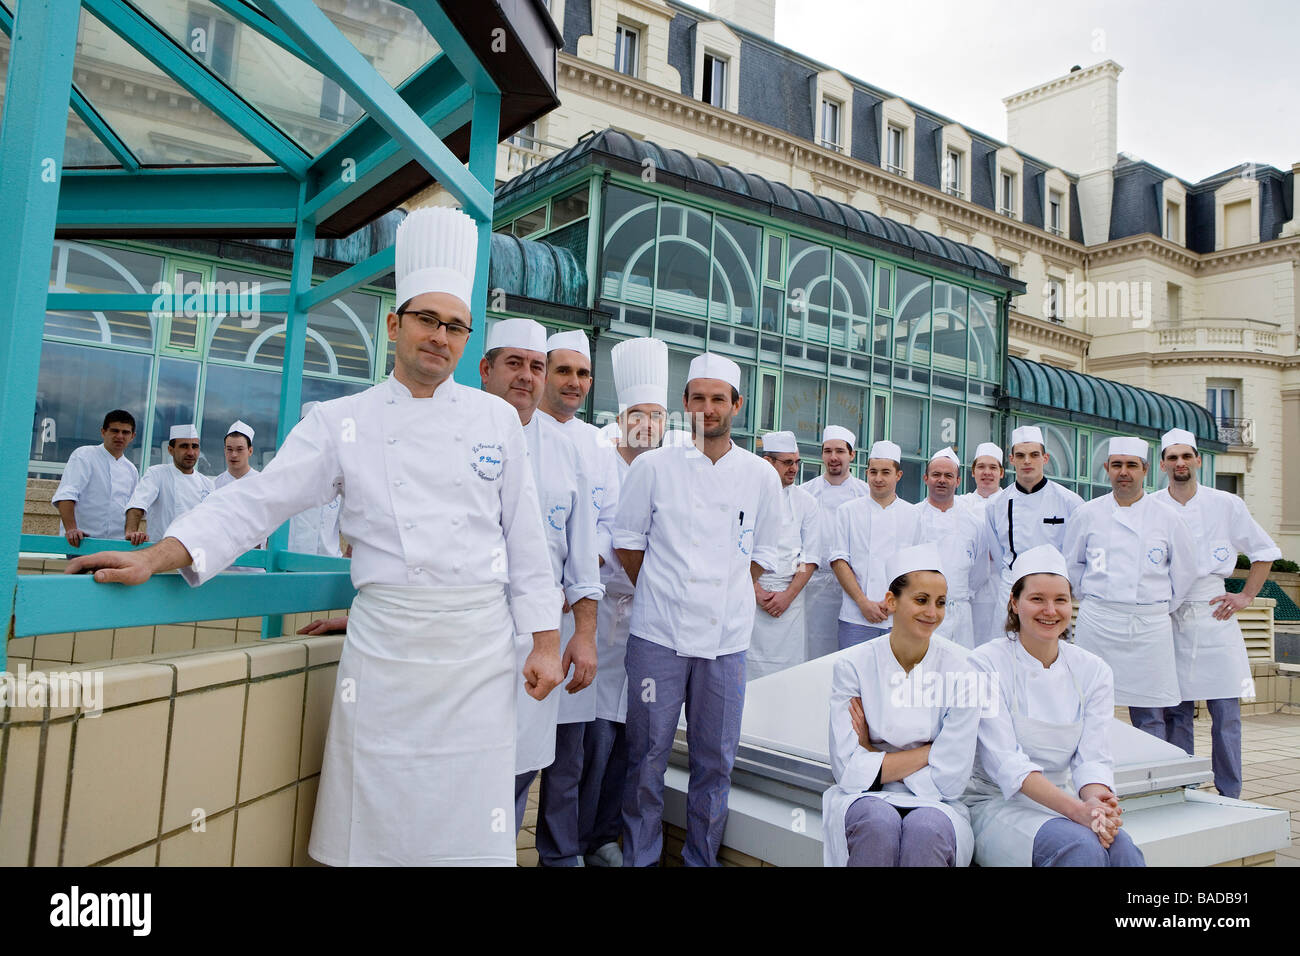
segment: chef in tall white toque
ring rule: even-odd
[[[515,738],[515,633],[533,633],[534,647],[523,670],[532,696],[541,700],[561,681],[558,626],[564,597],[555,585],[522,426],[514,408],[495,397],[451,379],[471,332],[471,289],[477,265],[477,225],[465,214],[445,207],[414,210],[398,228],[396,244],[397,311],[387,316],[388,337],[397,344],[394,372],[386,381],[358,394],[323,402],[295,427],[265,471],[235,483],[175,523],[162,543],[139,552],[107,552],[70,562],[69,572],[94,571],[97,582],[139,583],[158,571],[179,569],[190,584],[202,584],[292,515],[343,494],[341,528],[354,547],[350,574],[357,588],[339,666],[309,849],[313,858],[331,865],[516,865],[513,817]]]
[[[1116,437],[1109,440],[1106,467],[1113,491],[1081,505],[1068,519],[1062,552],[1080,604],[1074,638],[1077,645],[1100,656],[1114,671],[1116,705],[1128,706],[1132,725],[1164,740],[1169,739],[1163,709],[1181,703],[1170,615],[1178,610],[1198,575],[1194,541],[1184,522],[1167,506],[1144,494],[1149,449],[1146,441],[1136,437]]]
[[[1181,704],[1165,709],[1168,741],[1193,754],[1193,713],[1196,700],[1206,700],[1212,722],[1211,755],[1216,788],[1222,795],[1238,799],[1242,790],[1240,698],[1255,696],[1246,649],[1236,613],[1249,605],[1261,590],[1274,560],[1281,558],[1281,551],[1251,515],[1241,497],[1197,483],[1201,460],[1195,436],[1189,431],[1173,428],[1161,438],[1161,466],[1168,478],[1168,486],[1150,496],[1180,514],[1194,540],[1198,575],[1181,607],[1171,616]],[[1227,593],[1223,580],[1234,570],[1237,553],[1245,553],[1252,564],[1241,593]]]

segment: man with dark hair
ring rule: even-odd
[[[164,538],[172,522],[198,505],[214,490],[212,479],[195,471],[200,453],[199,434],[193,423],[171,426],[167,448],[172,461],[152,466],[146,470],[126,506],[125,537],[134,544],[141,544],[148,540],[159,542]],[[139,531],[139,524],[148,512],[148,531]]]
[[[78,547],[84,538],[120,538],[124,537],[126,508],[140,476],[135,466],[124,456],[135,435],[135,418],[128,412],[117,408],[106,415],[101,429],[102,443],[76,448],[70,456],[52,501],[61,516],[60,531],[71,546]]]

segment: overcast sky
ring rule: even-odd
[[[1192,182],[1247,160],[1286,170],[1300,158],[1300,68],[1297,64],[1297,6],[1294,0],[1180,0],[1171,3],[1152,0],[923,0],[777,0],[776,41],[797,51],[1005,142],[1006,133],[1004,97],[1065,74],[1072,65],[1088,66],[1109,58],[1124,68],[1118,79],[1118,147]]]

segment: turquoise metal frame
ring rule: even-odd
[[[68,235],[139,234],[216,224],[250,230],[294,228],[291,292],[261,297],[263,311],[286,313],[287,334],[279,409],[279,442],[298,419],[308,310],[392,271],[393,250],[386,250],[313,287],[312,268],[317,225],[413,159],[454,196],[477,222],[480,263],[470,304],[476,327],[467,350],[482,349],[501,94],[474,50],[457,31],[439,0],[406,0],[443,51],[394,90],[311,0],[261,0],[258,9],[234,0],[212,0],[217,6],[339,84],[368,114],[315,160],[125,0],[25,0],[14,18],[0,5],[0,28],[12,37],[8,82],[0,131],[0,189],[9,208],[23,211],[9,256],[0,257],[0,417],[8,448],[23,447],[35,400],[44,315],[47,310],[149,310],[153,295],[48,293],[48,270],[56,228]],[[247,553],[236,565],[267,568],[264,575],[222,575],[195,591],[175,575],[161,576],[137,588],[98,585],[87,577],[17,575],[19,551],[66,555],[71,549],[61,536],[21,534],[21,508],[0,512],[0,600],[8,602],[8,637],[256,615],[264,618],[263,637],[279,634],[282,613],[346,606],[354,593],[346,560],[288,552],[286,524],[271,535],[267,550]],[[79,18],[83,6],[275,161],[273,166],[146,169],[71,82]],[[69,105],[121,164],[121,169],[61,170]],[[22,501],[26,483],[26,455],[0,457],[0,501]],[[442,139],[470,122],[469,164],[463,166]],[[132,548],[125,541],[88,540],[77,552]],[[456,379],[477,386],[475,369],[463,362]],[[351,159],[352,177],[340,174],[344,159]],[[0,643],[0,671],[6,666],[6,648]]]

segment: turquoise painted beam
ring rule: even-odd
[[[125,170],[133,173],[139,171],[140,163],[131,150],[103,118],[74,83],[71,90],[70,105],[73,110]]]
[[[20,540],[20,550],[24,552],[54,555],[62,557],[86,555],[102,551],[129,551],[140,550],[152,545],[134,545],[122,539],[85,538],[79,547],[70,546],[62,535],[46,535],[22,534]],[[252,550],[240,556],[234,561],[232,566],[243,567],[266,568],[268,552],[264,550]],[[330,568],[304,568],[304,570],[318,570]]]
[[[400,0],[401,4],[413,10],[445,53],[450,58],[465,81],[475,92],[499,93],[499,89],[477,56],[447,16],[439,0]],[[506,51],[500,55],[520,56],[522,51]]]
[[[350,559],[303,553],[289,551],[279,554],[278,562],[280,571],[301,572],[312,572],[337,571],[350,572]]]
[[[146,177],[121,170],[69,170],[65,175],[59,197],[58,229],[63,236],[82,230],[102,236],[109,229],[136,230],[142,233],[184,232],[207,225],[247,227],[252,233],[262,229],[291,230],[296,220],[299,181],[285,171],[267,165],[218,169],[186,168],[149,168]]]
[[[15,637],[98,629],[108,624],[116,628],[200,621],[245,616],[256,613],[276,615],[348,607],[356,593],[347,572],[307,572],[303,573],[220,574],[196,589],[191,587],[177,574],[159,574],[139,586],[96,583],[90,575],[25,575],[18,578],[15,611]]]
[[[414,111],[311,0],[261,0],[260,6],[296,42],[310,55],[315,63],[344,89],[445,188],[478,218],[491,219],[492,191],[475,179],[443,143],[421,121]]]
[[[472,292],[471,313],[473,320],[472,331],[464,351],[472,360],[458,363],[455,380],[470,387],[480,387],[477,364],[472,358],[482,354],[485,342],[486,314],[492,223],[491,209],[485,216],[476,216],[478,229],[477,268]],[[494,183],[499,126],[500,97],[497,93],[475,92],[470,146],[469,170],[481,183],[488,184]]]
[[[308,312],[318,305],[393,272],[395,265],[395,247],[391,246],[378,252],[297,296],[297,305],[303,312]]]
[[[295,43],[272,21],[260,12],[241,0],[208,0],[214,5],[232,17],[273,42],[303,62],[312,65],[310,59],[304,51]]]
[[[177,298],[163,295],[110,293],[47,293],[46,308],[51,311],[73,311],[176,312]],[[239,313],[242,307],[238,292],[213,291],[205,290],[201,311]],[[281,313],[288,311],[290,296],[282,293],[264,295],[259,293],[257,300],[258,311],[268,313]]]
[[[311,156],[231,88],[206,69],[172,38],[161,31],[137,10],[121,0],[84,0],[85,7],[108,27],[183,87],[194,95],[236,131],[296,178],[304,179]]]
[[[7,214],[5,252],[0,257],[0,434],[10,451],[28,447],[36,399],[46,295],[55,232],[80,8],[79,0],[25,0],[13,23],[3,116],[0,120],[0,191]],[[7,624],[14,607],[19,544],[27,478],[27,455],[13,453],[0,456],[0,499],[13,505],[0,510],[0,607]],[[7,664],[6,641],[0,641],[0,671]]]

